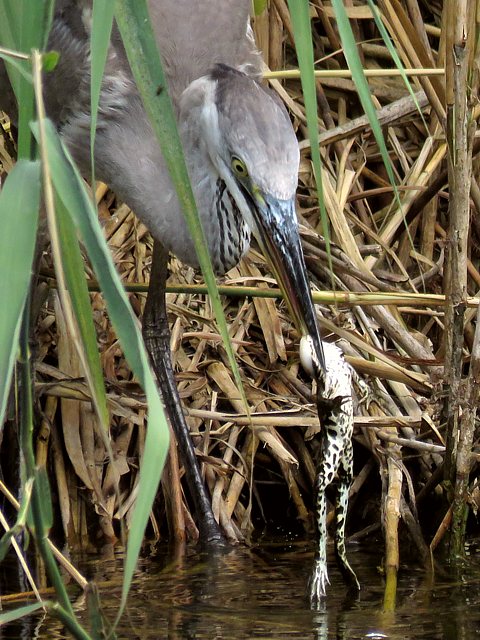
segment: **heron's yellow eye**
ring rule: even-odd
[[[246,178],[248,175],[248,171],[244,162],[237,157],[233,155],[231,162],[231,166],[235,174],[240,178]]]

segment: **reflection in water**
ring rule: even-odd
[[[206,557],[193,548],[172,554],[166,547],[158,554],[142,561],[137,572],[127,608],[117,633],[118,638],[172,640],[188,639],[301,638],[346,640],[387,638],[393,640],[465,640],[480,636],[479,613],[480,589],[479,585],[480,567],[471,561],[468,571],[468,582],[428,584],[425,574],[418,568],[401,568],[396,613],[382,614],[383,582],[376,568],[380,546],[369,550],[354,548],[349,550],[353,565],[361,581],[362,590],[359,598],[350,599],[331,558],[331,583],[324,606],[318,611],[310,611],[305,591],[312,560],[312,550],[299,543],[288,547],[271,544],[254,549],[235,548],[226,553]],[[98,584],[104,612],[109,620],[115,619],[120,599],[122,556],[83,561],[83,571]],[[38,616],[0,629],[0,638],[35,638],[48,640],[67,637],[58,623]],[[85,598],[81,594],[74,603],[76,611],[87,621]]]

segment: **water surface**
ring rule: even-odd
[[[149,557],[142,559],[135,577],[127,609],[117,632],[117,638],[146,639],[191,639],[302,638],[347,640],[388,638],[392,640],[467,640],[480,636],[480,564],[474,553],[470,558],[462,579],[456,582],[438,579],[433,583],[419,567],[402,567],[400,572],[396,613],[382,613],[383,579],[377,567],[381,564],[382,541],[364,547],[349,547],[349,557],[362,585],[360,598],[349,599],[331,555],[330,560],[330,586],[323,611],[310,611],[305,593],[312,557],[311,544],[296,541],[291,544],[264,543],[254,549],[236,548],[222,555],[205,557],[194,548],[174,553],[165,546]],[[120,599],[122,554],[77,560],[86,575],[98,584],[103,610],[109,621],[115,618]],[[57,621],[39,616],[1,628],[1,639],[26,638],[51,639],[69,637]],[[77,591],[73,598],[75,608],[86,624],[86,598]]]

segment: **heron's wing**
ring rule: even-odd
[[[84,112],[89,110],[89,83],[90,71],[88,35],[82,20],[82,0],[57,0],[55,8],[55,15],[48,43],[48,48],[59,52],[60,56],[54,72],[46,73],[43,78],[44,88],[44,97],[48,115],[61,130],[63,124],[70,119],[75,112]],[[15,122],[17,115],[17,108],[13,92],[8,77],[4,63],[0,59],[0,108],[6,112]]]
[[[206,74],[217,63],[223,63],[235,67],[250,65],[259,68],[259,60],[252,40],[247,37],[247,30],[251,0],[149,0],[149,9],[168,78],[172,99],[177,103],[181,92],[195,79]]]
[[[223,63],[235,67],[247,65],[258,71],[259,59],[252,42],[246,34],[251,0],[149,0],[149,8],[159,47],[163,58],[173,100],[176,106],[181,93],[191,81],[205,74],[217,63]],[[48,114],[60,126],[73,112],[88,111],[89,86],[88,36],[83,9],[91,9],[92,0],[56,0],[55,18],[48,46],[61,52],[61,56],[55,73],[46,75],[46,95]],[[118,33],[114,31],[111,50],[116,55],[111,55],[107,63],[107,75],[114,78],[119,71],[128,72],[128,65]],[[14,110],[14,99],[3,64],[0,60],[0,108],[12,114]]]
[[[217,62],[236,67],[249,65],[253,72],[259,73],[260,61],[253,40],[247,34],[251,0],[148,0],[149,11],[167,76],[171,96],[176,108],[182,91],[194,80],[208,73]],[[82,88],[88,73],[84,66],[88,59],[83,47],[87,45],[87,36],[85,26],[85,9],[91,9],[92,0],[56,0],[56,32],[52,33],[52,44],[60,44],[63,62],[57,74],[60,99],[65,110],[65,89],[69,92],[69,80],[74,83],[72,94],[78,93],[78,87]],[[128,64],[118,30],[114,28],[112,39],[111,54],[107,62],[106,75],[112,78],[128,73]],[[77,71],[69,78],[62,72],[62,68]]]

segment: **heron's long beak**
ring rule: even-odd
[[[297,225],[294,199],[283,201],[263,194],[257,191],[253,196],[254,206],[253,214],[255,219],[256,229],[254,234],[264,254],[272,268],[296,326],[302,337],[308,337],[319,367],[325,371],[325,360],[309,284],[307,280],[307,273]]]

